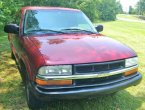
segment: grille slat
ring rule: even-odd
[[[87,74],[95,72],[101,72],[114,70],[118,69],[122,69],[125,68],[125,61],[123,60],[119,61],[109,62],[102,63],[99,63],[85,64],[74,65],[75,74]]]
[[[106,62],[102,63],[98,63],[84,64],[74,65],[74,74],[79,74],[83,75],[84,74],[93,74],[91,73],[97,74],[95,73],[100,74],[104,72],[110,71],[117,70],[125,68],[125,61],[123,60],[119,60],[121,61]],[[123,76],[122,72],[121,74],[110,76],[102,78],[85,79],[82,79],[74,80],[75,85],[87,85],[96,84],[108,82],[112,80],[115,80],[121,78]]]

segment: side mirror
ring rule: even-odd
[[[16,24],[7,24],[6,26],[5,24],[4,31],[4,32],[9,33],[18,34],[19,32],[19,26]]]
[[[94,28],[99,32],[102,32],[103,30],[103,25],[98,25]]]

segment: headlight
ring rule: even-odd
[[[59,66],[47,66],[41,67],[38,71],[38,75],[47,76],[51,76],[54,75],[52,76],[57,75],[72,75],[72,66],[70,65],[61,65]]]
[[[130,58],[125,60],[125,67],[129,67],[133,66],[138,65],[138,58],[136,57],[132,58]]]

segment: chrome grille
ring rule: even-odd
[[[105,72],[107,73],[109,71],[113,71],[123,69],[125,68],[125,62],[124,60],[120,60],[120,61],[107,62],[101,63],[96,63],[86,64],[82,64],[74,65],[74,74],[77,74],[75,75],[79,74],[83,75],[84,74],[103,74]],[[114,80],[121,78],[123,75],[123,73],[119,73],[121,74],[118,74],[101,78],[94,78],[84,79],[80,79],[74,80],[74,84],[77,85],[89,85],[103,83]]]
[[[91,73],[89,74],[100,72],[98,73],[102,72],[116,70],[125,68],[125,61],[123,60],[119,60],[121,61],[114,61],[110,62],[98,63],[84,64],[80,64],[74,65],[74,74],[88,74]]]

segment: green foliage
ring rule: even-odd
[[[85,13],[86,13],[89,18],[93,21],[96,19],[100,19],[98,17],[98,13],[99,13],[97,9],[96,8],[96,4],[92,2],[94,2],[94,0],[89,0],[85,2],[81,2],[78,6],[79,10],[80,9]]]
[[[97,20],[103,20],[107,21],[110,20],[114,20],[116,19],[116,15],[117,13],[121,13],[122,9],[122,8],[119,2],[116,2],[116,0],[23,0],[25,1],[19,0],[1,0],[0,3],[0,26],[1,26],[9,22],[15,21],[14,20],[15,16],[17,11],[23,6],[56,6],[63,7],[76,8],[80,9],[87,14],[87,15],[92,21]]]
[[[137,13],[140,15],[145,15],[145,0],[139,0],[139,2],[137,4]]]
[[[15,16],[17,11],[21,9],[19,8],[24,4],[22,0],[20,3],[20,0],[1,0],[0,3],[0,27],[1,29],[3,25],[9,22],[15,21],[14,20]]]
[[[97,6],[97,10],[99,10],[99,18],[102,20],[106,21],[111,20],[115,20],[116,19],[116,15],[118,12],[117,6],[117,2],[114,0],[101,0],[99,5]]]
[[[134,9],[131,5],[129,8],[129,14],[136,14],[136,9]]]
[[[116,9],[118,10],[116,10],[119,14],[123,14],[123,9],[121,4],[118,0],[116,3]]]

